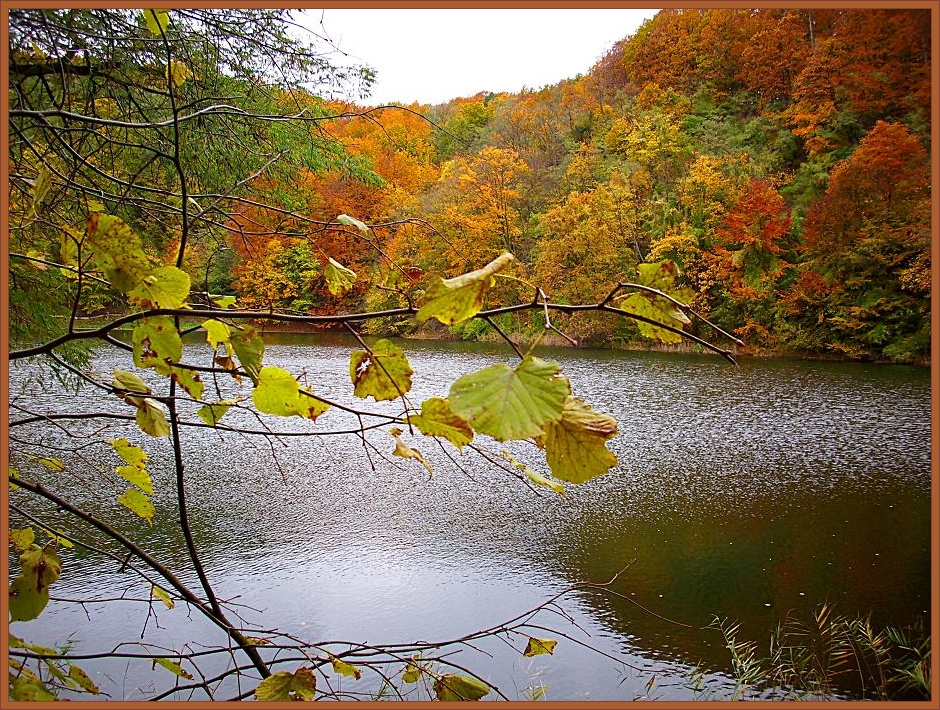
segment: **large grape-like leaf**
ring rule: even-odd
[[[291,416],[297,413],[297,407],[299,395],[299,384],[291,373],[281,368],[274,366],[265,366],[258,375],[258,383],[252,393],[252,400],[258,410],[264,413],[280,416]]]
[[[156,309],[160,308],[173,309],[179,309],[186,303],[190,289],[190,277],[182,270],[174,266],[162,266],[152,270],[139,281],[135,287],[128,292],[128,297],[131,302],[145,309]]]
[[[115,288],[125,293],[133,289],[151,270],[150,263],[143,251],[139,236],[117,217],[105,213],[95,212],[88,215],[86,223],[85,248],[93,251],[93,260],[102,270]]]
[[[469,422],[476,432],[486,434],[499,441],[518,440],[541,436],[546,425],[561,418],[566,398],[571,394],[568,379],[559,375],[560,366],[528,355],[515,369],[503,364],[496,364],[478,372],[462,376],[451,385],[449,397],[453,411]]]
[[[336,261],[332,258],[328,258],[328,262],[324,271],[324,276],[328,289],[332,295],[339,296],[347,292],[351,289],[357,278],[357,274]]]
[[[295,672],[281,671],[274,673],[262,681],[255,690],[255,698],[262,702],[280,702],[296,700],[313,700],[316,693],[316,676],[311,668],[302,667]]]
[[[321,414],[327,410],[329,406],[312,395],[309,391],[301,387],[290,372],[276,366],[265,366],[258,375],[257,384],[252,393],[252,400],[259,411],[278,416],[299,416],[314,420]]]
[[[560,418],[546,427],[545,435],[539,441],[545,448],[547,462],[555,478],[572,483],[583,483],[604,474],[617,463],[616,456],[606,448],[605,442],[617,434],[617,422],[607,415],[597,412],[579,398],[569,397],[566,401]]]
[[[410,415],[408,419],[409,423],[415,425],[421,433],[427,436],[443,437],[460,449],[471,441],[474,435],[473,430],[468,422],[453,412],[449,400],[436,397],[432,397],[422,403],[420,415]]]
[[[375,343],[370,352],[366,351],[354,351],[351,356],[349,371],[356,396],[364,399],[371,396],[377,401],[392,400],[410,391],[412,383],[411,378],[413,372],[407,359],[402,350],[388,340],[382,339]]]
[[[444,674],[437,678],[432,686],[438,701],[476,701],[490,693],[490,686],[478,679],[463,674]]]
[[[680,274],[678,266],[674,261],[668,259],[654,263],[642,263],[637,266],[638,276],[638,283],[653,288],[666,292],[671,290]]]
[[[622,301],[619,307],[625,312],[638,315],[673,327],[680,327],[680,323],[671,320],[670,311],[675,308],[664,299],[657,299],[664,304],[668,304],[671,308],[667,309],[643,293],[634,293]],[[641,320],[635,320],[636,324],[642,336],[667,344],[675,344],[682,341],[682,336],[658,326]]]
[[[481,269],[453,278],[445,280],[438,277],[427,292],[424,303],[416,314],[417,321],[422,322],[432,317],[446,325],[458,323],[472,317],[482,309],[485,292],[495,284],[494,275],[513,260],[514,256],[507,251],[499,256]]]
[[[136,325],[132,333],[133,357],[135,365],[142,368],[152,368],[161,374],[168,375],[171,371],[171,364],[179,362],[182,356],[182,340],[171,316],[158,316],[143,319]]]
[[[675,328],[679,328],[690,323],[688,316],[672,302],[656,294],[647,292],[639,292],[630,295],[620,303],[620,308],[628,313],[632,313]],[[695,294],[686,287],[676,287],[675,282],[680,273],[677,265],[671,259],[655,263],[646,263],[638,265],[638,283],[661,291],[682,302],[688,303]],[[644,321],[636,320],[637,326],[643,336],[669,344],[679,343],[682,339],[681,335]]]
[[[9,586],[9,611],[12,621],[27,621],[37,618],[48,603],[49,597],[49,587],[58,579],[61,572],[61,562],[56,552],[56,544],[52,541],[44,547],[35,544],[31,545],[19,556],[21,571]]]

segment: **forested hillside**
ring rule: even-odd
[[[510,250],[518,260],[508,273],[520,277],[517,292],[504,291],[504,299],[526,298],[535,282],[557,303],[598,301],[619,281],[635,280],[637,264],[670,258],[679,265],[694,309],[746,341],[746,351],[834,355],[847,358],[925,362],[930,340],[930,13],[926,10],[663,10],[608,51],[586,75],[522,94],[478,94],[437,106],[363,107],[332,103],[293,92],[264,101],[340,118],[277,137],[286,150],[304,156],[291,172],[261,169],[249,184],[258,204],[278,204],[280,212],[241,201],[226,217],[224,236],[188,254],[194,283],[204,282],[209,291],[231,293],[245,307],[325,314],[405,305],[427,287],[426,275],[464,273]],[[639,340],[636,324],[594,313],[564,322],[565,332],[589,344],[623,344]],[[351,291],[339,300],[323,278],[329,257],[360,275]],[[369,233],[313,227],[347,214],[371,226]],[[477,322],[425,335],[477,337],[487,325]],[[373,323],[373,330],[402,334],[417,328],[411,321]],[[542,324],[507,316],[500,326],[520,334]],[[169,255],[178,253],[174,240],[154,236],[154,243]]]

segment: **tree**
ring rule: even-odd
[[[858,357],[883,357],[906,361],[925,355],[929,344],[930,242],[930,190],[928,154],[917,137],[901,124],[879,121],[860,143],[850,158],[834,167],[827,192],[811,207],[803,227],[804,271],[788,293],[785,301],[791,315],[818,339],[806,344],[846,353]]]
[[[11,10],[11,45],[16,53],[11,77],[10,212],[12,318],[25,315],[8,358],[69,378],[81,395],[81,412],[35,412],[21,405],[11,407],[10,437],[2,442],[17,527],[10,530],[15,572],[8,588],[10,622],[17,624],[40,617],[60,576],[70,574],[69,544],[123,563],[141,590],[132,602],[147,617],[153,604],[206,619],[216,629],[199,652],[169,652],[142,638],[133,654],[121,647],[104,651],[119,673],[127,658],[142,656],[153,662],[155,700],[184,693],[275,701],[361,696],[327,682],[338,675],[357,681],[365,672],[388,681],[395,692],[421,680],[429,698],[473,700],[502,692],[451,659],[446,648],[497,635],[528,656],[551,652],[555,644],[535,616],[556,603],[557,596],[506,624],[452,641],[432,641],[378,648],[367,643],[304,640],[243,621],[217,593],[193,532],[203,522],[192,519],[189,436],[196,427],[272,442],[276,437],[348,435],[362,437],[380,426],[395,443],[387,452],[417,466],[430,466],[411,439],[472,451],[524,484],[558,491],[603,475],[617,463],[605,443],[618,432],[616,422],[577,397],[559,365],[517,348],[519,363],[494,365],[451,382],[447,396],[410,401],[412,370],[405,351],[386,339],[367,345],[358,332],[362,322],[391,315],[450,325],[477,319],[490,324],[499,314],[536,310],[545,317],[579,308],[540,297],[486,310],[516,258],[503,251],[446,280],[438,274],[413,291],[398,290],[408,303],[390,313],[343,313],[321,316],[293,313],[302,280],[322,278],[330,295],[339,297],[364,277],[329,256],[319,262],[320,235],[341,232],[372,241],[375,228],[346,213],[319,222],[283,184],[349,157],[323,130],[326,123],[344,118],[300,88],[303,83],[369,79],[369,72],[346,73],[327,64],[315,46],[293,39],[290,14],[279,10]],[[262,320],[345,327],[361,345],[351,355],[348,370],[353,406],[341,405],[295,374],[266,362],[264,341],[252,323]],[[454,176],[494,245],[513,244],[512,181],[522,167],[514,155],[492,150],[455,167]],[[69,692],[100,693],[70,649],[48,649],[11,634],[9,692],[12,700],[48,700]],[[674,298],[673,264],[647,264],[639,284],[618,284],[601,301],[583,308],[628,316],[675,338],[689,319]],[[264,311],[237,306],[234,297],[193,287],[208,282],[212,258],[229,235],[237,235],[260,267],[271,265]],[[183,555],[166,563],[148,553],[145,531],[159,515],[178,520]],[[125,366],[98,372],[67,350],[72,345],[110,343],[123,355]],[[544,452],[547,472],[489,449],[508,441],[526,442]],[[321,423],[342,406],[361,421],[356,431],[332,431]],[[170,477],[157,481],[147,464],[158,443],[170,455]],[[122,310],[85,329],[79,320],[103,299]],[[90,482],[82,498],[63,494],[62,481],[75,478]],[[201,664],[216,658],[224,670],[209,679]],[[45,435],[54,429],[63,437],[60,449],[50,449]],[[400,410],[367,407],[366,398],[402,406]],[[173,490],[168,504],[154,492],[160,484]],[[115,338],[120,327],[130,329],[130,343]],[[603,591],[606,585],[586,584],[571,589]],[[64,318],[45,318],[36,312],[48,308]],[[619,307],[636,294],[636,311]],[[380,251],[377,264],[396,268]]]
[[[752,180],[724,217],[718,230],[718,242],[705,256],[706,269],[713,272],[721,293],[712,300],[710,312],[718,323],[732,328],[737,335],[757,345],[774,347],[777,343],[771,331],[779,280],[791,264],[784,258],[792,249],[789,239],[792,221],[783,198],[766,180]],[[733,324],[742,322],[736,329]]]

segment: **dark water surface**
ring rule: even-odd
[[[544,684],[547,699],[727,698],[731,688],[728,654],[717,631],[702,629],[716,617],[741,621],[743,636],[765,643],[773,626],[791,610],[805,616],[826,601],[845,614],[870,613],[876,624],[930,623],[930,372],[906,367],[748,359],[736,367],[710,356],[543,349],[539,356],[560,361],[576,395],[619,420],[620,434],[609,443],[621,462],[609,475],[581,486],[569,485],[567,496],[537,494],[474,455],[454,455],[462,470],[426,440],[412,439],[436,470],[430,481],[423,467],[388,456],[394,443],[384,427],[369,432],[371,463],[358,436],[286,438],[272,444],[199,428],[184,441],[190,509],[200,550],[221,597],[237,600],[246,619],[314,640],[347,639],[377,644],[453,638],[513,617],[579,580],[605,581],[634,559],[613,587],[623,598],[577,592],[562,604],[578,627],[555,615],[546,622],[627,662],[608,662],[562,636],[554,655],[525,659],[498,642],[486,647],[492,658],[465,648],[459,660],[490,679],[512,698],[525,699],[525,687]],[[33,642],[53,643],[72,636],[83,653],[104,650],[138,638],[147,619],[147,606],[136,603],[70,605],[54,601],[37,621],[13,625],[12,632]],[[352,343],[335,337],[282,335],[269,338],[264,363],[303,373],[314,392],[355,406],[347,373]],[[411,402],[446,394],[450,381],[496,362],[513,362],[509,351],[485,345],[403,342],[415,373]],[[97,438],[129,437],[150,452],[160,513],[153,529],[141,525],[136,537],[173,568],[185,569],[186,558],[174,523],[169,445],[128,430],[111,429]],[[113,561],[71,550],[63,552],[64,570],[52,596],[67,598],[147,596]],[[114,699],[138,699],[149,690],[150,664],[112,666],[85,663]],[[149,621],[148,632],[171,649],[199,643],[210,631],[178,607]],[[26,372],[13,369],[11,398],[35,411],[80,411],[79,400],[35,389],[16,394]],[[89,505],[106,505],[88,477],[47,479]],[[309,427],[311,432],[356,428],[356,419],[334,408]],[[94,367],[102,373],[131,366],[119,349],[103,349]],[[512,444],[513,454],[544,467],[535,446]],[[105,445],[84,457],[117,464]],[[696,667],[709,671],[700,690],[690,689]],[[272,423],[286,431],[306,425],[295,418]],[[128,523],[112,496],[108,516]],[[391,402],[375,408],[397,415],[402,406]]]

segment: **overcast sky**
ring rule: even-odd
[[[634,33],[644,20],[656,14],[655,9],[352,9],[306,10],[303,23],[319,34],[325,33],[353,59],[372,66],[379,74],[368,104],[391,102],[437,104],[487,91],[519,92],[523,87],[537,89],[586,72],[617,41]]]

